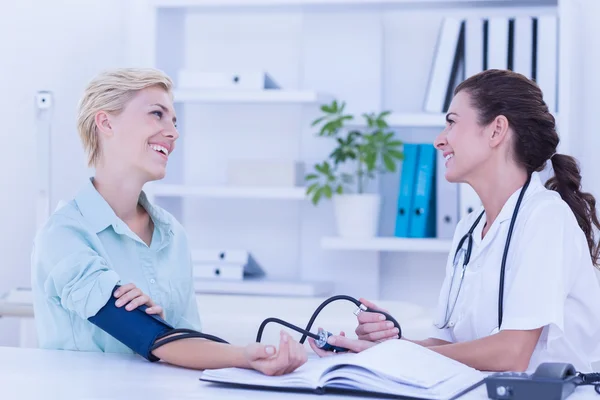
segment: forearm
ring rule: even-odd
[[[250,368],[244,353],[244,348],[195,338],[176,340],[164,345],[153,351],[155,356],[168,363],[175,365],[193,369],[214,369],[230,367]]]
[[[471,341],[429,347],[431,350],[479,370],[488,371],[525,371],[529,364],[530,359],[539,335],[539,330],[534,331],[504,331],[494,335]]]
[[[426,347],[438,346],[450,344],[452,343],[440,339],[434,338],[429,338],[422,340],[412,340],[404,338],[401,339]]]

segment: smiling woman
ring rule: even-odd
[[[600,359],[600,286],[595,276],[594,266],[600,266],[600,249],[596,235],[600,226],[594,196],[582,190],[582,179],[577,161],[569,155],[557,153],[559,138],[553,117],[537,84],[523,75],[507,70],[491,69],[472,76],[458,85],[448,111],[446,127],[435,140],[434,145],[445,157],[445,180],[470,185],[481,199],[482,205],[458,223],[446,265],[446,275],[438,299],[438,306],[429,338],[414,342],[477,369],[488,371],[532,371],[544,362],[569,362],[582,372],[592,371],[592,362]],[[374,346],[377,342],[399,336],[375,313],[360,313],[356,340],[342,336],[330,337],[329,344],[359,351]],[[544,183],[540,174],[549,162],[555,175]],[[361,300],[367,307],[376,309],[375,305]]]
[[[192,282],[191,256],[185,231],[172,215],[149,202],[142,189],[147,182],[162,179],[179,135],[176,126],[171,79],[160,71],[152,69],[119,69],[102,73],[90,82],[81,101],[78,119],[79,134],[88,156],[88,164],[96,169],[94,176],[87,181],[75,198],[52,215],[36,236],[32,258],[32,273],[35,317],[41,348],[110,352],[137,352],[153,362],[160,359],[176,365],[199,369],[237,366],[256,369],[272,375],[290,372],[306,361],[306,353],[301,345],[288,339],[287,334],[282,333],[279,351],[272,347],[254,343],[242,348],[189,337],[154,348],[155,334],[143,330],[159,318],[161,327],[200,330],[200,322]],[[127,332],[137,332],[134,341],[116,339],[127,337]],[[126,324],[115,324],[115,318],[123,320]]]

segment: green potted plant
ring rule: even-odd
[[[364,127],[360,128],[355,123],[353,129],[348,129],[346,125],[355,117],[344,112],[346,103],[335,100],[330,104],[321,105],[322,115],[311,123],[311,127],[318,127],[318,136],[334,139],[337,145],[325,161],[314,166],[314,171],[304,177],[308,184],[307,193],[315,206],[324,198],[333,199],[334,212],[339,236],[345,237],[374,237],[377,233],[381,201],[379,193],[365,193],[368,182],[380,174],[396,171],[397,165],[404,157],[401,147],[403,142],[394,137],[386,121],[389,111],[361,114],[365,121]]]

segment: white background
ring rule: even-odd
[[[144,1],[94,0],[59,0],[43,1],[21,0],[4,3],[0,19],[0,75],[3,155],[0,159],[0,205],[4,225],[0,233],[0,294],[16,286],[29,286],[31,244],[35,229],[35,140],[36,124],[33,99],[37,90],[53,90],[55,101],[52,130],[52,162],[53,202],[72,197],[89,173],[75,127],[77,101],[90,77],[105,68],[138,64],[145,53],[130,40],[132,32],[144,31],[143,21],[133,12]],[[399,112],[421,112],[441,14],[385,13],[337,9],[333,11],[300,13],[281,10],[266,13],[220,12],[186,17],[184,41],[172,44],[175,53],[181,52],[185,67],[215,69],[241,65],[245,68],[268,68],[279,83],[287,89],[320,89],[347,101],[349,111],[374,111],[383,107]],[[311,204],[296,201],[192,200],[185,202],[185,222],[194,246],[248,247],[273,278],[335,281],[335,292],[374,298],[405,300],[427,307],[435,305],[446,254],[427,254],[344,252],[320,249],[320,237],[336,233],[331,205],[326,202],[316,210]],[[183,135],[170,179],[177,182],[184,172],[186,184],[224,184],[226,160],[230,157],[268,157],[299,158],[311,165],[330,151],[325,139],[316,139],[307,124],[315,114],[309,105],[239,106],[191,105],[181,109]],[[600,56],[596,43],[600,36],[600,28],[593,18],[600,13],[600,4],[592,0],[569,0],[569,6],[560,5],[570,24],[561,44],[561,65],[561,120],[570,134],[566,149],[582,161],[585,189],[600,196],[597,114],[600,79],[596,71]],[[390,235],[394,222],[387,217],[394,211],[397,176],[389,175],[378,183],[384,197],[382,233]],[[9,319],[0,319],[0,345],[16,345],[18,323]],[[402,140],[418,142],[432,141],[437,130],[422,128],[397,131]],[[148,36],[148,46],[153,45],[153,38]]]

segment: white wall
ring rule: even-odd
[[[75,117],[77,102],[87,81],[103,68],[121,66],[125,59],[125,2],[118,0],[51,0],[3,1],[0,16],[0,52],[2,59],[0,66],[0,113],[3,122],[0,137],[4,150],[0,162],[0,177],[2,221],[3,227],[0,231],[0,252],[2,259],[0,266],[0,294],[15,286],[30,286],[30,255],[32,239],[35,231],[35,149],[36,117],[33,99],[38,90],[53,90],[55,101],[52,131],[52,150],[53,204],[59,199],[72,197],[88,172],[75,127]],[[16,320],[0,319],[0,345],[16,345],[18,336]]]
[[[121,0],[51,1],[20,0],[4,4],[0,19],[0,37],[11,38],[0,42],[0,54],[5,55],[0,66],[0,87],[6,95],[0,97],[0,112],[4,117],[3,142],[11,145],[0,160],[0,186],[6,194],[2,199],[5,227],[0,234],[0,251],[4,259],[0,267],[0,294],[13,286],[29,286],[29,256],[34,229],[34,140],[35,126],[33,96],[37,90],[46,89],[55,92],[53,151],[54,200],[72,197],[87,173],[84,156],[75,129],[75,111],[79,95],[88,79],[101,69],[139,61],[145,57],[141,47],[128,47],[128,38],[137,31],[146,47],[151,41],[136,20],[128,18],[129,4]],[[429,14],[387,13],[382,20],[374,13],[301,14],[284,12],[250,16],[226,14],[195,15],[186,21],[185,41],[169,41],[169,36],[161,35],[162,48],[174,56],[164,67],[173,75],[172,67],[180,61],[189,67],[224,68],[238,61],[249,67],[268,67],[285,87],[330,90],[349,102],[349,109],[364,111],[381,107],[403,112],[419,112],[422,106],[439,22]],[[444,254],[420,255],[325,251],[319,248],[320,236],[334,234],[332,209],[327,202],[316,210],[309,204],[282,201],[252,202],[201,200],[186,205],[186,218],[198,219],[188,227],[191,239],[205,246],[250,247],[273,277],[288,279],[324,279],[336,281],[336,293],[413,301],[428,307],[435,304],[445,261]],[[310,166],[330,151],[325,139],[314,139],[314,131],[305,127],[315,111],[307,107],[287,106],[204,107],[190,106],[180,108],[183,132],[177,157],[184,157],[170,166],[170,172],[184,173],[188,183],[224,183],[225,156],[263,157],[270,154],[307,160]],[[581,115],[572,143],[573,153],[581,157],[586,188],[600,195],[594,119],[600,82],[593,70],[599,54],[583,51],[572,65],[574,77],[585,76],[587,81],[573,89],[572,112]],[[437,132],[430,129],[403,130],[397,133],[407,141],[431,141]],[[0,344],[16,344],[16,323],[0,319]],[[388,200],[397,192],[397,176],[389,175],[378,183]],[[599,28],[588,18],[578,32],[590,42],[600,34]],[[392,218],[383,218],[382,234],[390,233]],[[336,44],[330,48],[316,46],[324,36]],[[384,216],[393,214],[393,204],[384,203]],[[576,0],[590,8],[595,0]],[[229,35],[219,36],[228,27],[232,29]],[[178,181],[178,177],[170,173],[169,180]],[[173,13],[173,21],[181,17]]]

